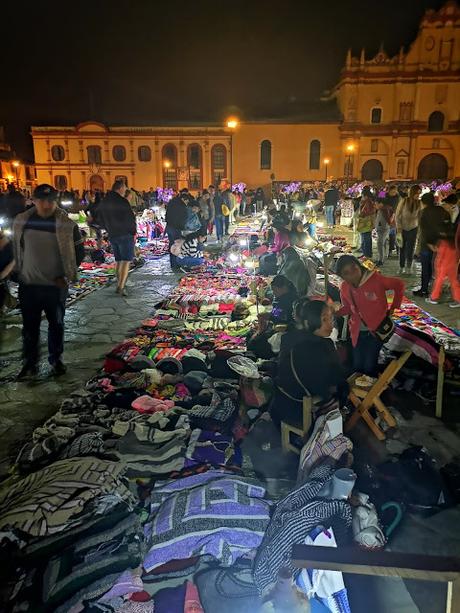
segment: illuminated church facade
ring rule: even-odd
[[[364,49],[357,58],[349,51],[338,83],[323,105],[334,110],[330,117],[323,113],[301,121],[239,121],[229,125],[111,126],[88,121],[75,126],[33,126],[32,133],[38,182],[50,183],[61,189],[109,189],[115,178],[124,177],[128,185],[140,190],[161,186],[199,190],[224,178],[246,183],[250,187],[269,187],[272,181],[315,181],[344,178],[386,181],[448,179],[460,177],[460,9],[455,1],[449,1],[438,11],[427,11],[421,22],[417,37],[406,53],[402,47],[397,56],[389,57],[382,47],[374,58],[367,58]]]

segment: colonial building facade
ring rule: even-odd
[[[198,190],[225,177],[235,182],[242,181],[250,187],[268,187],[273,180],[298,180],[313,181],[338,178],[381,180],[428,180],[460,177],[460,7],[452,0],[439,11],[428,11],[422,20],[417,37],[406,53],[402,47],[397,56],[389,57],[382,47],[374,58],[367,59],[364,49],[358,58],[349,51],[338,83],[324,104],[336,104],[340,119],[335,112],[327,119],[290,122],[235,122],[228,125],[116,127],[90,121],[73,127],[33,127],[32,132],[38,181],[51,183],[60,189],[107,189],[116,178],[123,177],[130,186],[140,190],[160,186]]]

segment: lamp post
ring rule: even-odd
[[[226,123],[227,127],[231,130],[230,135],[231,136],[230,143],[230,183],[232,189],[233,183],[233,135],[235,130],[239,124],[238,120],[235,118],[229,118]]]
[[[349,184],[351,172],[351,162],[353,154],[355,148],[353,144],[351,142],[346,148],[348,154],[347,158],[347,162],[346,185],[348,189],[349,185]]]
[[[327,182],[328,176],[328,166],[330,162],[330,159],[328,158],[324,158],[323,162],[325,167],[325,182]]]
[[[19,190],[19,170],[20,162],[18,161],[13,161],[11,165],[15,168],[16,180],[17,189]]]
[[[164,169],[166,170],[170,169],[172,165],[171,161],[167,160],[166,159],[163,163]],[[168,185],[166,185],[167,181],[166,179],[166,175],[164,176],[163,185],[164,183],[163,187],[167,189]]]

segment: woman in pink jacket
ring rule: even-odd
[[[370,271],[363,267],[356,257],[349,255],[344,255],[337,261],[337,273],[343,280],[340,292],[342,305],[337,315],[349,315],[349,327],[353,348],[353,366],[355,371],[372,376],[376,376],[378,372],[378,359],[382,343],[380,339],[376,336],[375,331],[387,316],[392,314],[394,310],[400,307],[404,293],[404,284],[399,278],[387,277],[382,275],[376,271]],[[388,305],[387,296],[388,291],[394,291],[391,307]]]

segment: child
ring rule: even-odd
[[[204,261],[202,250],[202,244],[206,239],[206,233],[202,230],[199,231],[186,237],[181,244],[179,254],[177,258],[177,264],[181,267],[193,267],[202,265]]]
[[[444,238],[438,241],[437,245],[428,245],[436,253],[435,264],[435,278],[432,289],[431,296],[425,300],[431,304],[439,304],[439,299],[441,295],[444,280],[448,278],[450,283],[451,293],[454,301],[448,305],[452,308],[456,308],[460,307],[460,284],[458,280],[458,256],[454,240],[450,238]]]

